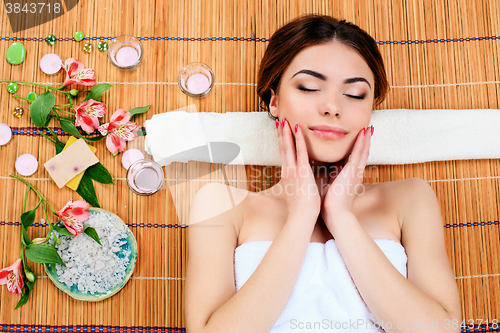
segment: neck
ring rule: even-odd
[[[324,186],[328,184],[330,180],[333,182],[344,166],[348,160],[348,156],[344,159],[336,162],[323,162],[317,161],[310,159],[309,161],[316,184],[320,193]],[[279,196],[284,198],[285,194],[282,190],[281,180],[275,185],[276,187],[274,193],[281,193]]]

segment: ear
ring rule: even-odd
[[[274,117],[278,117],[278,101],[277,96],[271,88],[271,96],[269,104],[269,110]]]

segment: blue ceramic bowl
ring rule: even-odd
[[[134,271],[137,259],[137,243],[135,237],[127,226],[127,238],[125,239],[127,243],[121,246],[121,250],[116,255],[123,257],[123,251],[131,251],[129,256],[130,260],[123,279],[116,286],[104,293],[92,293],[79,291],[76,285],[69,287],[58,279],[58,275],[56,271],[56,264],[44,264],[45,270],[49,277],[58,288],[73,298],[82,301],[99,301],[113,296],[121,290],[130,278]],[[90,207],[89,210],[90,214],[97,213],[105,213],[116,217],[120,221],[124,223],[118,216],[104,209]]]

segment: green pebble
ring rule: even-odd
[[[104,41],[100,41],[98,44],[98,50],[102,52],[104,52],[108,50],[108,43]]]
[[[76,32],[75,32],[74,36],[74,40],[79,42],[83,40],[85,36],[83,32],[82,31],[78,31]]]
[[[51,34],[52,35],[47,36],[45,40],[46,40],[46,42],[50,45],[54,45],[56,42],[56,38],[55,36]]]
[[[36,100],[37,96],[36,93],[32,92],[30,92],[27,96],[27,98],[31,103]]]
[[[14,94],[12,93],[16,93],[18,90],[18,85],[15,83],[11,82],[11,84],[10,82],[7,88],[8,92]]]
[[[10,45],[7,51],[6,56],[7,61],[11,64],[16,65],[21,64],[25,59],[26,55],[26,51],[25,47],[22,43],[16,42]]]

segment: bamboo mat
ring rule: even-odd
[[[366,30],[378,41],[386,66],[391,90],[379,109],[499,109],[500,67],[500,2],[496,0],[485,1],[453,0],[351,0],[295,1],[273,0],[217,1],[85,0],[61,17],[37,27],[13,35],[5,10],[0,13],[0,53],[3,58],[13,38],[20,38],[27,50],[27,58],[22,65],[14,66],[0,60],[0,79],[61,83],[64,75],[48,76],[38,69],[39,60],[45,53],[57,53],[63,59],[74,57],[95,70],[98,82],[110,82],[115,86],[103,96],[109,111],[153,104],[149,112],[134,119],[141,125],[155,114],[194,104],[200,112],[258,111],[258,101],[255,89],[258,66],[270,36],[281,25],[303,13],[322,13],[349,20]],[[59,291],[46,276],[40,264],[34,264],[35,272],[41,276],[28,303],[20,309],[13,310],[20,297],[9,294],[5,287],[0,288],[0,331],[65,332],[125,331],[130,332],[184,331],[183,292],[185,283],[187,254],[185,225],[191,199],[199,188],[210,181],[228,182],[232,186],[258,191],[268,188],[276,182],[276,167],[224,166],[195,162],[175,163],[165,170],[166,181],[164,189],[149,198],[132,194],[124,180],[126,172],[120,163],[120,156],[112,157],[102,141],[96,144],[98,157],[114,177],[116,185],[95,184],[97,194],[103,208],[118,214],[130,227],[139,244],[139,255],[134,275],[122,291],[113,297],[97,303],[79,302]],[[364,182],[373,183],[416,177],[426,180],[436,192],[443,214],[447,249],[462,299],[462,317],[478,324],[480,319],[489,321],[482,329],[495,331],[490,322],[500,317],[500,267],[499,224],[500,160],[462,160],[406,165],[378,166],[370,169]],[[19,255],[20,231],[19,223],[26,186],[8,177],[8,173],[15,173],[14,160],[22,153],[31,153],[38,158],[41,167],[28,179],[58,210],[71,198],[80,199],[76,193],[66,188],[59,190],[49,177],[42,165],[55,154],[52,144],[29,129],[32,125],[27,114],[19,119],[11,115],[14,107],[23,106],[27,112],[27,104],[12,97],[4,84],[0,84],[0,122],[10,125],[16,133],[9,144],[0,148],[0,268],[12,264]],[[123,73],[111,65],[105,54],[97,51],[97,41],[127,33],[141,37],[145,54],[139,69],[132,73]],[[179,69],[191,61],[203,61],[213,69],[217,82],[208,98],[200,100],[189,99],[181,92],[176,83]],[[39,94],[43,90],[20,84],[17,95],[24,96],[32,90]],[[80,43],[70,39],[79,29],[88,37]],[[82,46],[90,38],[95,50],[89,54],[83,53]],[[49,33],[63,39],[50,46],[44,40]],[[46,233],[46,226],[33,228],[32,238]],[[143,149],[142,137],[127,146]],[[36,205],[32,195],[27,207]]]

